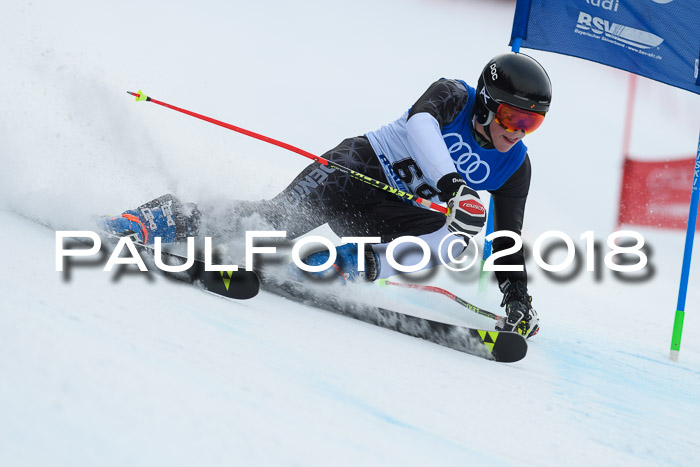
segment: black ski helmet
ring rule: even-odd
[[[490,60],[484,68],[478,82],[476,90],[475,116],[478,123],[485,126],[491,122],[500,103],[506,103],[524,110],[545,113],[549,110],[551,99],[551,82],[544,68],[532,57],[518,53],[506,53],[497,56]]]

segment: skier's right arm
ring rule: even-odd
[[[455,80],[441,79],[431,85],[425,93],[418,99],[409,112],[406,127],[409,147],[411,151],[411,155],[418,165],[430,179],[437,181],[449,174],[455,173],[454,163],[442,136],[441,129],[444,125],[451,123],[459,114],[466,104],[468,99],[468,91],[463,84]]]
[[[436,180],[440,200],[449,204],[450,212],[447,221],[447,227],[452,233],[474,236],[483,228],[486,212],[477,192],[468,187],[463,179],[455,170],[454,163],[442,135],[441,128],[454,120],[464,108],[468,99],[468,91],[462,83],[455,80],[441,79],[431,85],[410,110],[406,126],[409,144],[413,157],[421,168],[431,179]]]
[[[409,121],[414,116],[420,113],[426,113],[433,117],[438,123],[440,128],[452,122],[459,114],[467,103],[468,99],[468,92],[465,86],[459,81],[450,79],[440,79],[432,84],[410,109],[408,117]]]

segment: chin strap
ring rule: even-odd
[[[490,125],[485,125],[487,126],[483,126],[485,132],[488,138],[490,144],[493,145],[493,139],[490,132]]]
[[[472,133],[476,141],[479,145],[485,149],[493,149],[494,147],[492,140],[492,137],[490,132],[489,125],[482,125],[483,129],[486,134],[486,137],[477,131],[475,125],[477,124],[475,116],[472,122]]]

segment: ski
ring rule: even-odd
[[[293,301],[338,314],[410,336],[416,337],[458,351],[495,361],[511,363],[523,359],[527,352],[527,344],[524,337],[516,333],[477,329],[434,321],[429,319],[417,317],[380,307],[353,301],[349,293],[343,297],[319,290],[314,290],[298,282],[292,281],[279,281],[262,274],[262,290]]]
[[[279,280],[272,275],[241,270],[234,272],[206,271],[202,260],[195,259],[193,267],[181,273],[160,272],[166,276],[185,282],[198,284],[207,291],[229,299],[247,299],[256,296],[261,287],[266,291],[293,301],[352,318],[374,325],[410,336],[415,337],[458,351],[499,362],[515,362],[524,358],[527,352],[527,344],[525,338],[516,333],[477,329],[435,321],[405,314],[388,309],[354,301],[348,292],[345,296],[329,293],[299,282],[288,280]],[[182,264],[188,259],[184,256],[173,252],[162,251],[161,256],[164,262],[172,264]],[[150,262],[154,262],[155,248],[149,245],[133,242],[138,251],[145,253]],[[120,237],[106,232],[104,236],[116,242]]]
[[[198,284],[207,291],[226,298],[235,299],[245,299],[254,297],[260,289],[299,303],[359,320],[374,325],[410,336],[415,337],[458,351],[499,362],[515,362],[524,358],[527,352],[527,344],[525,338],[516,333],[477,329],[435,321],[413,316],[387,309],[354,301],[348,292],[345,296],[329,293],[309,285],[289,280],[279,280],[272,275],[261,273],[262,281],[256,272],[240,270],[235,272],[218,272],[205,270],[203,261],[196,259],[192,267],[181,273],[161,272],[167,276],[182,281]],[[172,264],[183,264],[187,258],[177,253],[162,251],[161,256],[164,262]],[[152,246],[134,242],[139,252],[145,252],[150,262],[154,261],[155,250]],[[104,235],[114,241],[118,240],[118,236],[108,233]]]

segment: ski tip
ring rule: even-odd
[[[498,336],[493,345],[491,353],[496,361],[506,363],[514,363],[524,358],[527,353],[528,345],[525,338],[519,334],[512,332],[499,332]]]
[[[379,287],[384,287],[388,286],[388,279],[379,279],[377,282]]]

